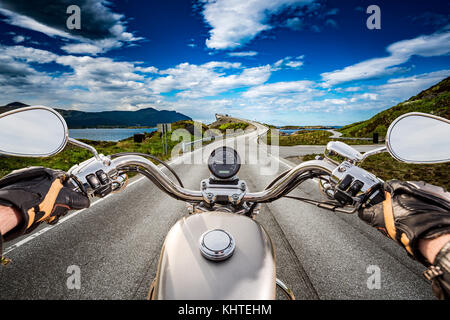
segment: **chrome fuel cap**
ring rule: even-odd
[[[235,249],[235,243],[234,239],[230,234],[225,231],[221,229],[216,229],[205,232],[200,238],[200,250],[202,254],[206,259],[214,261],[219,261],[224,260],[230,257],[233,253]]]

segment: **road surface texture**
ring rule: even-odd
[[[121,193],[112,195],[95,203],[88,209],[70,214],[62,222],[51,228],[43,225],[32,238],[26,236],[6,245],[7,256],[14,261],[5,268],[0,268],[0,299],[145,299],[156,272],[160,250],[167,232],[176,221],[187,214],[186,205],[169,197],[144,178],[138,177]],[[276,250],[277,264],[277,276],[292,289],[297,299],[433,299],[430,286],[421,276],[424,267],[407,257],[401,248],[364,223],[355,215],[336,214],[290,199],[281,199],[276,202],[263,205],[257,220],[263,224],[271,236]],[[243,164],[239,177],[247,182],[251,190],[261,190],[278,174],[290,168],[294,164],[274,156],[269,156],[264,164]],[[172,163],[187,188],[199,189],[200,180],[210,175],[206,165],[183,164],[180,158]],[[320,198],[316,182],[310,180],[293,191],[292,195]],[[70,276],[67,272],[68,266],[79,266],[81,274],[81,289],[68,289],[67,281]],[[248,146],[257,146],[257,135],[266,129],[256,123],[257,131],[235,138]],[[373,269],[380,268],[380,289],[369,289],[367,283]],[[260,170],[277,167],[276,173],[263,175]],[[205,147],[204,157],[216,146],[216,142]],[[281,148],[282,157],[286,156],[285,148]]]

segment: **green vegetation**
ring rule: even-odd
[[[307,145],[326,145],[330,141],[336,141],[340,139],[332,139],[329,137],[333,134],[331,132],[323,130],[316,130],[312,131],[306,130],[301,130],[289,135],[279,135],[279,145],[282,146]],[[350,144],[372,144],[372,141],[362,140],[345,140],[345,143]],[[273,131],[269,129],[269,133],[267,137],[267,144],[271,144]]]
[[[361,167],[386,181],[386,180],[395,179],[407,181],[422,181],[443,187],[447,190],[450,190],[449,171],[449,163],[428,165],[416,164],[408,164],[400,162],[391,157],[388,153],[382,153],[370,157],[363,161]],[[303,161],[313,160],[317,154],[311,154],[309,155],[303,156]]]
[[[420,112],[433,114],[445,118],[450,119],[450,76],[439,83],[411,98],[410,99],[395,106],[379,113],[370,119],[365,121],[359,122],[345,126],[338,130],[343,133],[344,136],[353,137],[372,137],[373,132],[377,132],[381,136],[385,136],[389,125],[398,117],[403,114],[411,112]]]
[[[227,130],[245,130],[249,125],[248,123],[240,122],[234,122],[232,123],[227,123],[221,124],[218,128],[222,133],[226,133]]]

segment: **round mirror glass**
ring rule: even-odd
[[[398,160],[409,163],[437,163],[450,161],[450,121],[446,119],[432,116],[427,114],[412,113],[403,116],[394,121],[389,128],[387,138],[387,147],[392,156]]]
[[[65,147],[68,137],[68,133],[67,126],[64,120],[57,112],[52,109],[43,107],[29,107],[18,109],[4,114],[0,114],[0,154],[25,157],[42,157],[54,155],[59,152]]]

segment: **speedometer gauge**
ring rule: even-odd
[[[236,175],[240,168],[241,163],[240,158],[238,154],[234,149],[229,147],[224,146],[216,149],[212,152],[208,160],[208,165],[209,169],[214,176],[220,179],[228,179]]]

